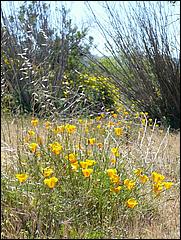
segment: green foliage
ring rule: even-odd
[[[166,123],[166,127],[170,126],[173,129],[180,129],[180,50],[177,44],[177,36],[170,33],[170,24],[177,29],[177,20],[173,21],[169,20],[165,7],[161,2],[154,3],[150,2],[146,3],[136,3],[135,8],[130,7],[126,13],[120,4],[118,12],[110,3],[105,2],[104,6],[107,11],[108,23],[99,25],[99,17],[94,15],[95,20],[98,26],[104,34],[110,36],[106,40],[110,56],[103,59],[98,59],[94,58],[93,60],[103,75],[110,77],[121,94],[119,99],[124,101],[128,107],[133,103],[137,106],[139,110],[148,111],[152,118],[156,118]],[[124,12],[126,18],[122,18],[122,11]],[[154,19],[149,13],[153,11]],[[90,10],[92,8],[88,3]]]
[[[158,205],[169,196],[170,189],[174,183],[165,181],[173,178],[175,183],[175,173],[167,177],[155,172],[157,168],[153,162],[144,161],[155,157],[155,152],[149,151],[155,143],[154,135],[149,139],[144,135],[143,126],[148,129],[145,132],[149,133],[149,127],[146,122],[142,112],[141,117],[133,116],[127,112],[122,112],[120,116],[108,112],[106,116],[102,115],[92,119],[74,119],[70,121],[45,121],[34,118],[26,124],[16,119],[17,130],[15,137],[17,145],[17,153],[16,160],[10,150],[8,158],[15,160],[3,165],[2,184],[2,203],[3,207],[2,220],[2,236],[6,238],[20,237],[29,238],[79,238],[83,239],[96,238],[108,238],[115,235],[114,230],[118,227],[119,236],[126,236],[125,226],[129,226],[149,214],[155,215]],[[127,135],[132,142],[135,138],[138,142],[127,155]],[[159,132],[159,128],[154,126],[152,132]],[[143,143],[147,147],[149,142],[149,148],[144,152]],[[142,177],[147,178],[144,182]],[[159,157],[164,154],[160,152]],[[128,204],[130,200],[134,202]]]
[[[84,57],[89,51],[91,47],[93,39],[89,36],[89,41],[86,40],[88,32],[88,28],[82,28],[80,31],[76,25],[75,27],[68,15],[68,12],[63,6],[60,11],[61,25],[56,30],[50,25],[51,9],[47,4],[42,2],[32,1],[21,6],[19,11],[13,17],[3,18],[3,26],[1,27],[2,35],[2,72],[4,84],[3,87],[3,94],[7,94],[7,89],[14,98],[16,103],[20,103],[20,109],[23,111],[45,114],[47,109],[58,112],[65,110],[67,106],[72,104],[71,99],[65,98],[63,87],[64,76],[66,72],[75,84],[68,86],[75,91],[75,86],[79,88],[79,81],[76,72],[83,72],[88,71],[84,64]],[[72,99],[78,97],[72,92]],[[6,24],[9,20],[9,26]],[[12,41],[15,44],[12,46]]]

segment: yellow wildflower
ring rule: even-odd
[[[139,118],[139,114],[138,112],[135,114],[135,118]]]
[[[123,131],[123,129],[121,128],[114,128],[114,131],[117,136],[118,136],[122,135]]]
[[[84,161],[80,161],[80,164],[83,169],[84,169],[88,168],[89,164],[89,163]]]
[[[89,177],[90,175],[93,171],[93,169],[82,169],[83,174],[85,177]]]
[[[126,203],[127,203],[127,207],[129,208],[133,208],[139,203],[133,198],[129,198],[131,199],[128,199]]]
[[[46,129],[49,129],[51,125],[52,124],[48,121],[46,121],[45,124],[44,124]]]
[[[129,114],[126,110],[124,113],[124,115],[128,115]]]
[[[172,182],[162,182],[162,183],[166,189],[170,189],[173,184]]]
[[[44,184],[48,186],[48,187],[52,189],[56,186],[55,185],[58,181],[59,180],[55,177],[52,177],[48,179],[44,179]]]
[[[21,183],[25,182],[28,177],[28,175],[26,174],[16,174],[16,177],[19,181]]]
[[[31,122],[32,126],[36,127],[38,124],[39,120],[37,119],[32,119]]]
[[[114,122],[110,121],[109,121],[107,125],[109,127],[114,126],[116,124]]]
[[[117,174],[117,170],[115,169],[107,169],[107,171],[106,171],[109,177],[111,177],[116,174]]]
[[[62,145],[57,142],[53,142],[55,143],[49,144],[49,148],[50,147],[52,152],[57,155],[59,155],[63,148]]]
[[[36,151],[35,154],[38,158],[39,157],[41,156],[41,152],[40,151]]]
[[[134,170],[135,175],[139,176],[142,175],[143,171],[144,170],[139,168]]]
[[[116,163],[116,159],[112,159],[110,160],[112,164],[115,164]]]
[[[113,174],[110,178],[111,183],[118,184],[120,184],[120,179],[118,175],[117,174]]]
[[[80,119],[78,120],[81,125],[83,122],[83,121],[84,120]]]
[[[146,119],[142,119],[141,121],[143,126],[144,124],[145,126],[146,120]]]
[[[96,119],[98,122],[101,118],[101,116],[97,116]]]
[[[78,171],[79,165],[77,160],[76,162],[72,163],[71,164],[72,170],[74,171]]]
[[[114,156],[118,157],[119,156],[119,152],[118,148],[112,148],[111,151],[114,155]]]
[[[93,145],[95,143],[96,139],[95,138],[91,138],[89,139],[88,140],[88,144]]]
[[[71,134],[75,132],[76,130],[76,126],[75,125],[67,124],[66,124],[65,128],[67,132]]]
[[[28,134],[26,137],[25,135],[24,142],[27,143],[30,141],[30,136]]]
[[[153,184],[153,190],[156,194],[160,194],[160,193],[163,189],[163,184],[160,182],[156,182],[158,183]]]
[[[73,163],[77,162],[76,155],[72,153],[71,153],[67,155],[66,158],[67,159],[72,163]]]
[[[61,125],[57,126],[56,126],[55,130],[54,128],[53,131],[56,135],[57,134],[63,133],[65,129],[65,126]]]
[[[97,143],[98,148],[100,149],[104,146],[103,145],[102,143]]]
[[[114,118],[117,118],[118,115],[114,113],[115,114],[112,114],[113,119]]]
[[[164,180],[166,178],[164,176],[156,172],[152,172],[152,178],[155,183],[157,183]]]
[[[35,134],[36,133],[32,130],[29,130],[28,133],[30,136],[34,136]]]
[[[117,186],[119,187],[111,188],[110,187],[110,191],[117,193],[119,193],[122,188],[121,186]]]
[[[86,159],[86,161],[88,164],[88,166],[92,166],[92,165],[96,164],[96,161],[92,160]]]
[[[37,149],[38,145],[37,143],[31,143],[28,145],[31,152],[35,153]]]
[[[48,177],[53,173],[53,169],[52,169],[48,167],[44,169],[43,170],[43,175],[44,177]]]
[[[127,179],[125,179],[124,182],[124,184],[128,189],[129,190],[133,189],[135,186],[135,181]]]
[[[148,176],[144,175],[142,175],[138,178],[140,178],[140,180],[143,184],[147,182],[149,180]]]

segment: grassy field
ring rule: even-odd
[[[119,115],[113,113],[106,116],[102,115],[92,119],[69,119],[62,121],[32,120],[32,117],[14,119],[10,118],[3,118],[1,124],[1,162],[2,170],[1,177],[2,229],[1,238],[6,239],[16,239],[20,238],[29,239],[44,239],[48,238],[71,239],[89,239],[98,238],[106,239],[110,238],[125,239],[179,239],[180,227],[179,213],[180,199],[180,132],[170,134],[169,130],[164,130],[142,113],[134,115],[125,112]]]

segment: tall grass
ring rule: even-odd
[[[2,222],[2,238],[23,238],[27,239],[64,238],[74,239],[79,238],[145,238],[164,237],[177,238],[179,226],[178,209],[179,199],[178,195],[179,183],[179,153],[178,134],[169,133],[169,129],[164,131],[144,113],[131,114],[124,109],[121,114],[109,113],[92,118],[55,120],[50,122],[44,119],[38,120],[30,118],[4,119],[2,123]],[[164,182],[172,182],[167,189]],[[166,179],[157,181],[157,177]],[[153,172],[157,172],[155,179]],[[16,174],[25,174],[24,177]],[[167,221],[169,213],[170,222]],[[138,172],[141,168],[143,173]]]

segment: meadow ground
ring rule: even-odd
[[[2,238],[16,239],[21,238],[29,239],[42,238],[67,238],[74,239],[78,238],[87,239],[95,238],[154,239],[179,239],[180,233],[180,133],[171,133],[154,126],[154,130],[147,126],[147,121],[141,120],[139,125],[131,119],[120,118],[114,114],[108,118],[101,117],[91,120],[74,120],[63,123],[58,122],[45,124],[45,120],[39,121],[38,126],[31,124],[31,118],[23,118],[15,119],[3,118],[1,124],[1,160],[2,182],[1,186],[2,192]],[[173,182],[173,186],[156,197],[146,190],[151,179],[151,175],[153,171],[157,172],[167,180]],[[150,180],[144,184],[145,190],[131,172],[142,167]],[[52,172],[47,172],[47,178],[54,172],[57,179],[51,186],[45,181],[42,168],[52,167]],[[139,200],[136,207],[125,206],[122,202],[133,196]],[[109,169],[117,169],[120,177],[119,183],[115,181],[117,174],[107,176],[106,171]],[[16,174],[25,172],[28,174],[28,179],[19,183]],[[135,191],[124,182],[128,178],[133,179],[137,186]],[[40,145],[40,155],[35,156],[38,150],[29,146],[32,142]],[[86,159],[93,159],[88,168],[84,167]],[[63,144],[57,148],[56,142]],[[86,169],[94,169],[86,174]],[[47,144],[55,144],[54,148]],[[76,125],[76,129],[70,127]],[[56,220],[61,217],[61,221]]]

